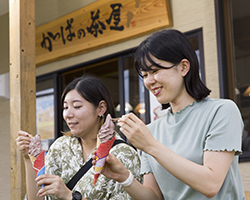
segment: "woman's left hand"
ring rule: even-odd
[[[47,195],[53,195],[57,198],[61,200],[67,200],[72,199],[72,191],[68,189],[64,183],[59,176],[47,174],[43,174],[45,175],[40,175],[40,176],[36,178],[37,186],[40,187],[43,185],[45,186],[43,187],[38,191],[37,196],[43,197]]]
[[[106,157],[106,159],[105,164],[101,172],[103,175],[116,181],[121,182],[125,181],[129,176],[129,172],[125,167],[114,155],[110,154]],[[93,160],[92,163],[95,167],[96,163],[96,153],[95,151],[92,157]]]
[[[154,141],[157,142],[153,137],[147,127],[144,122],[137,117],[137,116],[132,113],[128,113],[130,114],[123,115],[118,121],[117,125],[120,126],[120,130],[135,147],[147,153],[150,148],[150,147]]]

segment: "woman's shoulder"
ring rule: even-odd
[[[211,117],[211,119],[215,117],[214,116],[220,117],[224,119],[226,118],[231,119],[240,119],[241,121],[241,114],[239,109],[236,103],[233,101],[229,99],[218,99],[210,98],[206,98],[200,102],[198,103],[200,104],[196,110],[195,114],[199,114],[199,116],[206,116],[207,118]]]
[[[199,102],[198,103],[208,104],[209,106],[209,104],[220,105],[236,105],[235,102],[229,99],[215,98],[207,97],[205,98]]]
[[[233,101],[229,99],[217,99],[208,97],[204,99],[199,102],[200,104],[210,108],[220,109],[218,108],[227,109],[234,109],[238,110],[238,108],[237,104]]]

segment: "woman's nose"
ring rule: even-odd
[[[69,108],[65,110],[64,109],[63,116],[64,114],[64,118],[69,118],[73,117],[73,114],[72,109]]]
[[[145,85],[147,85],[155,83],[156,80],[155,79],[154,75],[150,73],[149,73],[146,78],[145,80],[144,78]]]

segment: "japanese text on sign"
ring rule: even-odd
[[[105,0],[97,1],[48,23],[40,26],[36,28],[36,64],[37,66],[58,60],[81,54],[89,51],[110,45],[150,33],[159,29],[172,26],[172,23],[169,4],[168,0],[128,0],[124,1],[114,0]]]

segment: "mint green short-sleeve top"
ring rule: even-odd
[[[241,178],[238,165],[238,155],[242,153],[241,148],[241,141],[243,126],[241,115],[235,103],[230,100],[206,98],[198,102],[196,101],[191,105],[189,105],[177,113],[172,113],[170,107],[167,114],[148,125],[150,131],[154,138],[179,155],[189,160],[201,165],[203,164],[203,157],[204,151],[235,151],[235,156],[222,186],[220,190],[215,197],[210,198],[214,200],[241,200],[245,199]],[[204,200],[208,198],[177,179],[166,170],[151,156],[143,152],[142,153],[141,173],[144,174],[151,172],[153,173],[164,196],[164,199],[171,200]]]

